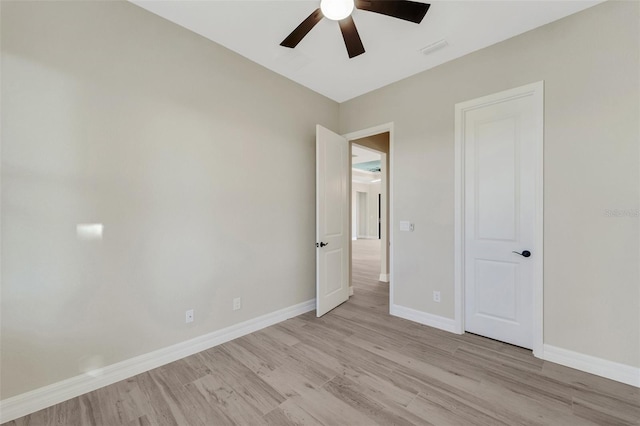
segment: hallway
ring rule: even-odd
[[[388,289],[388,283],[383,283],[379,282],[380,269],[381,239],[359,239],[352,241],[352,276],[354,289],[357,288],[368,291],[378,291]],[[386,298],[388,303],[388,296]]]

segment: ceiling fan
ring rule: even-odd
[[[298,44],[323,17],[333,20],[338,22],[350,59],[365,52],[365,50],[351,15],[354,7],[358,9],[373,12],[416,23],[420,23],[428,11],[430,4],[406,0],[321,0],[320,7],[314,11],[279,44],[284,47],[295,48]]]

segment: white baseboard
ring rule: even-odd
[[[4,423],[114,383],[221,344],[315,309],[315,298],[308,301],[295,305],[206,334],[202,336],[123,361],[103,368],[101,376],[94,376],[85,374],[74,377],[0,401],[0,423]]]
[[[351,286],[349,288],[349,296],[353,296],[354,294],[354,288],[355,287]]]
[[[402,306],[394,304],[390,306],[390,314],[401,318],[446,331],[454,333],[456,328],[456,324],[454,320],[449,318],[438,316]]]
[[[596,375],[637,387],[640,387],[640,368],[627,365],[607,360],[545,344],[544,343],[543,350],[542,359]]]
[[[379,281],[384,282],[389,282],[390,279],[389,274],[380,274],[379,279]]]

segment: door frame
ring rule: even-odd
[[[531,96],[538,114],[536,126],[536,155],[534,160],[535,178],[535,246],[536,256],[532,257],[534,274],[533,282],[533,355],[541,359],[543,355],[543,338],[544,326],[543,322],[544,254],[543,192],[544,178],[543,174],[544,150],[544,80],[534,83],[460,103],[455,105],[455,196],[454,219],[454,271],[455,333],[464,334],[465,330],[464,305],[464,266],[465,240],[464,217],[465,172],[464,155],[464,116],[466,112],[482,107],[508,100]]]
[[[393,306],[394,282],[394,265],[393,256],[394,248],[392,243],[393,239],[393,219],[394,215],[393,208],[393,199],[394,195],[393,182],[394,139],[394,122],[391,122],[349,133],[341,135],[351,144],[353,140],[388,132],[389,134],[389,145],[388,162],[389,166],[385,176],[387,180],[386,184],[389,192],[389,196],[387,202],[389,211],[388,224],[389,232],[387,236],[387,250],[389,261],[388,277],[389,287],[389,297],[390,307]],[[353,295],[353,287],[350,285],[350,295]],[[352,247],[352,242],[350,239],[349,244],[351,253]],[[349,183],[349,189],[351,192],[351,180]]]

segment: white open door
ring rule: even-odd
[[[348,185],[350,162],[348,155],[348,141],[344,138],[317,124],[316,133],[316,310],[318,318],[349,299],[349,200]]]

